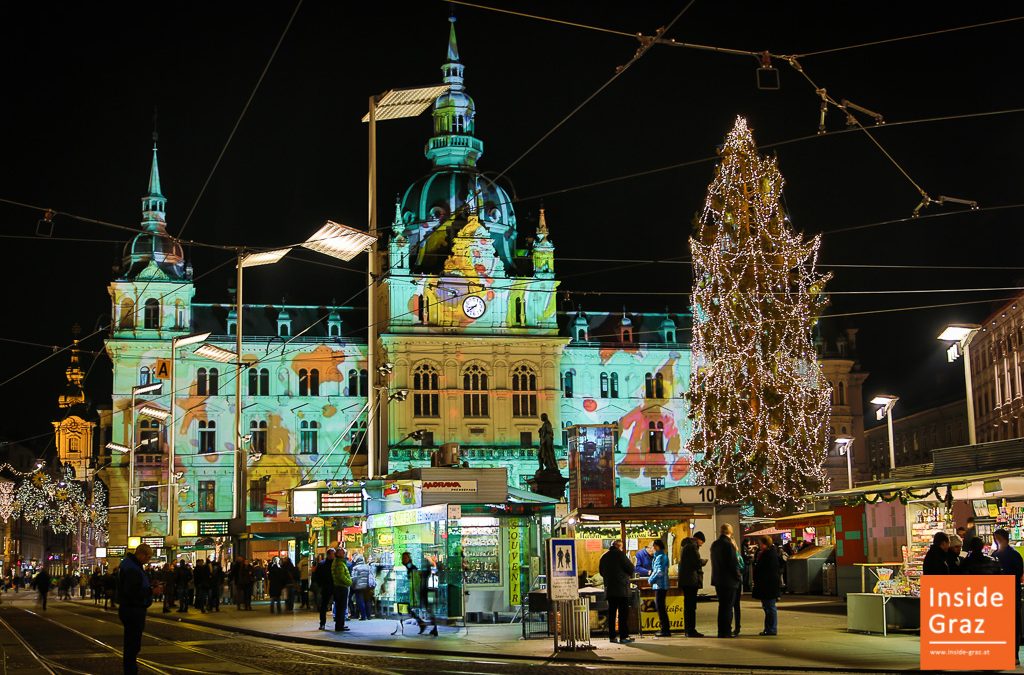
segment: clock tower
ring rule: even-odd
[[[450,27],[446,61],[441,67],[443,81],[451,88],[433,102],[433,132],[424,150],[433,167],[427,175],[413,183],[396,204],[383,279],[376,300],[387,325],[380,330],[380,346],[385,361],[395,364],[389,387],[410,390],[408,401],[380,405],[392,457],[408,459],[409,452],[395,452],[395,446],[409,445],[408,435],[419,430],[426,439],[424,450],[448,442],[459,443],[463,450],[512,451],[534,465],[541,413],[545,411],[557,426],[560,358],[568,338],[560,337],[555,313],[558,282],[554,277],[554,246],[542,211],[527,252],[517,248],[517,222],[512,198],[504,187],[484,176],[477,166],[485,144],[476,135],[476,105],[466,91],[453,18]],[[401,463],[390,470],[407,468]]]

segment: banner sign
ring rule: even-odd
[[[1016,594],[1015,579],[1012,575],[925,575],[921,577],[920,598],[920,666],[922,670],[1013,670],[1016,656],[1015,629]]]
[[[550,580],[549,587],[551,600],[576,600],[579,596],[576,548],[574,539],[550,539]]]
[[[354,492],[320,492],[318,513],[322,516],[362,515],[364,509],[364,503],[362,490]]]
[[[509,596],[511,606],[518,607],[522,602],[521,573],[521,530],[517,525],[512,524],[506,529],[508,534],[508,544],[507,548],[508,554]]]
[[[574,509],[585,507],[612,507],[615,503],[615,465],[614,461],[615,441],[615,427],[600,425],[595,426],[577,425],[569,428],[569,443],[568,452],[570,507]]]
[[[265,497],[263,501],[263,508],[262,508],[264,517],[276,517],[278,512],[278,500],[269,497]]]

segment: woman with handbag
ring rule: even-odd
[[[352,581],[352,587],[361,621],[369,620],[370,616],[370,608],[372,608],[372,597],[375,580],[371,567],[366,563],[362,555],[356,553],[353,558],[354,565],[351,571]]]

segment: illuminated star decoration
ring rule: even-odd
[[[774,159],[759,155],[744,118],[738,118],[720,153],[721,159],[690,243],[693,265],[693,366],[689,397],[694,429],[686,447],[699,458],[694,468],[702,482],[732,491],[739,499],[771,512],[799,503],[799,496],[826,488],[829,482],[823,466],[827,454],[831,387],[818,367],[810,333],[827,302],[822,292],[831,275],[820,275],[815,268],[820,241],[817,236],[806,243],[791,227],[780,203],[784,181]]]

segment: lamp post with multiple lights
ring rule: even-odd
[[[846,435],[841,435],[836,437],[834,442],[840,454],[845,454],[847,461],[848,485],[849,490],[853,488],[852,457],[854,437]]]
[[[969,444],[974,446],[977,442],[976,435],[972,377],[970,362],[970,343],[981,327],[975,324],[951,324],[945,328],[938,338],[939,340],[952,343],[947,350],[947,361],[953,364],[962,354],[963,358],[966,395],[968,436]]]
[[[176,364],[177,350],[182,347],[204,342],[210,335],[209,331],[205,333],[172,337],[171,345],[170,372],[170,393],[168,434],[169,438],[168,459],[168,483],[173,482],[171,478],[175,474],[176,424],[175,401],[177,396],[176,387]],[[174,537],[174,512],[173,505],[177,498],[177,491],[169,489],[167,507],[167,526],[166,530],[168,539]]]
[[[874,397],[870,402],[880,407],[876,411],[876,419],[880,421],[884,418],[887,420],[888,434],[889,458],[890,473],[895,467],[894,435],[893,431],[892,410],[899,397],[891,394],[882,394]]]

